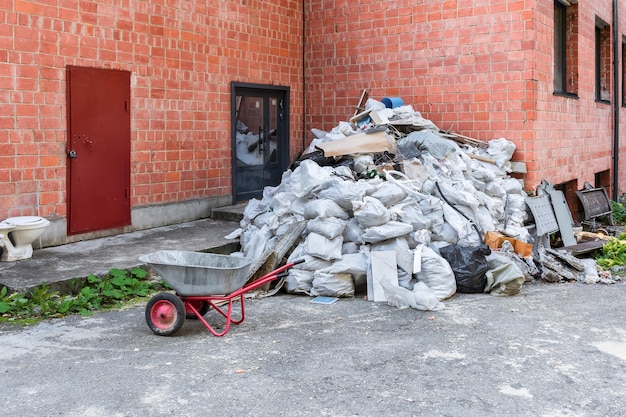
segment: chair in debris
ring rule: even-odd
[[[545,248],[551,249],[550,239],[550,235],[558,231],[560,232],[563,245],[560,249],[564,250],[574,255],[579,255],[590,252],[603,246],[605,242],[601,240],[594,240],[578,243],[574,235],[572,216],[562,191],[554,189],[552,183],[544,181],[538,188],[540,195],[533,197],[526,197],[526,202],[534,218],[534,233],[537,243]]]
[[[587,226],[591,232],[603,231],[608,235],[618,235],[623,232],[624,227],[615,225],[614,222],[612,207],[605,188],[594,188],[589,183],[585,183],[584,188],[575,192],[583,208],[584,214],[584,218],[581,222],[583,226]],[[605,219],[607,222],[601,222],[600,219]]]

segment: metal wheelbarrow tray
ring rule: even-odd
[[[240,324],[245,318],[244,294],[284,275],[286,270],[303,261],[301,260],[289,263],[244,286],[249,275],[250,266],[253,260],[248,258],[206,253],[170,250],[163,250],[138,257],[140,261],[149,265],[177,293],[159,293],[151,298],[146,307],[145,316],[148,326],[155,334],[168,336],[178,331],[184,323],[185,319],[199,319],[214,336],[223,336],[228,332],[231,323]],[[225,328],[220,332],[216,331],[203,317],[211,307],[226,319]],[[238,319],[232,318],[233,302],[236,298],[240,300],[241,313]],[[227,302],[227,311],[223,310],[217,303]]]

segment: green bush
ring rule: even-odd
[[[616,225],[626,225],[626,207],[624,204],[611,201],[611,205],[613,214],[613,219]]]
[[[598,266],[607,270],[615,266],[626,266],[626,234],[622,234],[617,238],[611,238],[604,244],[602,248],[594,253],[594,257]]]
[[[95,310],[118,307],[124,303],[147,296],[152,293],[169,288],[166,283],[146,280],[147,272],[140,268],[134,268],[128,271],[119,269],[112,269],[104,277],[100,278],[92,274],[88,276],[83,286],[74,294],[61,294],[57,291],[53,291],[48,284],[44,283],[27,293],[15,293],[9,294],[6,287],[0,288],[0,322],[26,324],[32,323],[44,318],[61,317],[71,314],[79,314],[83,316],[91,316]],[[76,286],[77,279],[73,282]]]

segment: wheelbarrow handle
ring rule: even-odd
[[[300,264],[300,263],[304,263],[305,261],[305,259],[303,258],[299,259],[298,259],[292,262],[293,265]]]

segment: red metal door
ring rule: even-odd
[[[109,70],[69,66],[67,70],[68,140],[68,235],[122,227],[130,224],[130,73],[126,71]]]

